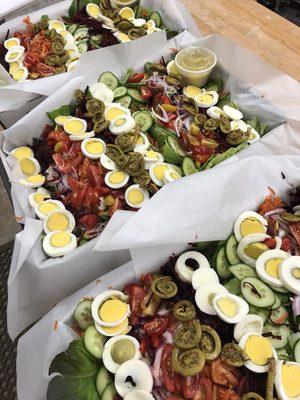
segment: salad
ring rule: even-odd
[[[274,400],[297,400],[300,394],[300,335],[299,331],[300,297],[299,261],[300,227],[299,204],[293,208],[286,205],[272,192],[259,207],[258,212],[244,211],[234,223],[234,232],[227,241],[218,243],[198,243],[191,249],[178,256],[172,255],[167,263],[155,272],[142,275],[140,281],[127,284],[121,291],[110,289],[93,298],[83,298],[74,310],[72,328],[79,336],[66,351],[56,356],[50,367],[49,373],[60,373],[49,382],[47,399],[69,399],[140,400]]]
[[[110,0],[106,0],[90,2],[73,0],[69,10],[69,15],[58,20],[50,18],[44,14],[37,23],[33,23],[28,16],[23,21],[27,28],[15,32],[13,37],[9,37],[9,31],[6,39],[0,46],[0,62],[7,70],[14,80],[20,82],[29,79],[35,79],[71,71],[75,68],[81,55],[88,51],[133,40],[165,28],[159,12],[150,10],[137,5],[132,8],[127,6],[119,9],[112,5]],[[167,32],[171,38],[178,32]]]
[[[174,65],[172,60],[166,67],[161,63],[147,63],[143,74],[131,70],[120,80],[111,72],[107,71],[101,74],[98,82],[83,90],[76,90],[72,102],[48,113],[52,123],[46,126],[40,138],[34,139],[31,145],[14,149],[11,154],[19,164],[21,177],[19,183],[36,191],[29,194],[29,201],[39,219],[44,220],[43,248],[48,256],[57,257],[65,255],[77,246],[97,236],[116,210],[138,210],[163,186],[180,178],[211,167],[256,141],[266,132],[268,126],[257,119],[246,120],[237,106],[223,90],[221,79],[208,81],[207,87],[183,86],[179,78],[174,76]]]

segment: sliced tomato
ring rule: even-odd
[[[77,156],[77,155],[82,153],[81,150],[81,142],[79,141],[75,141],[77,142],[71,142],[71,147],[68,153],[68,158],[73,158]],[[90,161],[90,160],[86,158],[88,165]]]
[[[141,339],[140,344],[140,351],[144,356],[147,353],[149,345],[149,339],[145,336]]]
[[[270,249],[275,249],[276,245],[276,240],[273,238],[268,238],[264,240],[263,243]]]
[[[99,204],[100,202],[100,196],[97,187],[89,187],[89,188],[86,193],[85,196],[83,205],[87,208],[90,208]]]
[[[298,223],[294,223],[290,225],[289,226],[295,239],[297,242],[298,246],[300,246],[300,222],[296,222]]]
[[[112,216],[117,210],[122,209],[123,205],[123,203],[121,199],[117,198],[115,198],[115,202],[114,205],[110,206],[109,205],[108,212],[109,216],[112,217]]]
[[[94,228],[97,224],[99,219],[98,218],[95,214],[87,214],[83,216],[78,220],[78,224],[81,225],[82,225],[88,229],[90,229]]]
[[[281,250],[288,252],[291,248],[292,246],[291,240],[286,236],[285,235],[282,239]]]
[[[171,101],[168,96],[164,95],[162,95],[161,98],[161,102],[162,104],[166,104],[170,105],[171,103]]]
[[[192,149],[193,154],[197,155],[201,155],[212,154],[212,149],[209,148],[205,146],[201,145],[197,146],[193,146]]]
[[[82,188],[78,190],[72,192],[70,200],[73,207],[77,209],[80,209],[83,205],[86,195],[90,187],[91,186],[87,183],[84,183]]]
[[[203,155],[194,155],[194,160],[200,162],[202,164],[203,164],[208,161],[211,156],[211,154],[205,154]]]
[[[161,360],[162,378],[163,382],[167,390],[171,393],[175,392],[176,390],[176,384],[175,373],[172,367],[172,356],[173,346],[170,344],[165,343],[163,350]]]
[[[240,397],[234,390],[220,387],[218,387],[217,390],[217,400],[240,400]]]
[[[56,165],[62,173],[68,174],[69,173],[72,171],[72,166],[69,162],[68,164],[61,155],[62,154],[56,153],[52,155],[52,157]]]
[[[40,63],[37,63],[35,68],[37,73],[38,73],[44,76],[48,76],[52,75],[55,71],[55,68],[47,65],[43,63],[39,62]]]
[[[227,386],[236,387],[238,384],[238,379],[234,374],[233,372],[229,370],[223,365],[219,359],[211,362],[211,376],[212,380],[216,385]]]
[[[149,100],[150,97],[151,99],[152,94],[151,90],[146,86],[142,86],[141,89],[141,95],[144,100]]]
[[[146,291],[141,286],[134,284],[132,284],[129,290],[129,301],[130,305],[131,313],[135,315],[140,316],[141,312],[141,303],[144,298],[146,295]]]
[[[183,376],[178,373],[175,373],[175,384],[176,392],[178,393],[182,393]]]
[[[87,170],[87,174],[89,182],[93,185],[91,186],[100,186],[102,185],[104,181],[102,176],[101,173],[99,166],[95,165],[89,165]]]
[[[183,377],[182,389],[182,393],[185,399],[192,399],[195,395],[198,388],[198,377],[196,374],[195,376],[189,377]]]
[[[163,316],[155,318],[151,321],[144,324],[144,330],[146,334],[150,336],[154,335],[155,336],[161,336],[167,329],[169,320],[168,317],[164,316]]]
[[[65,153],[69,153],[70,149],[71,149],[72,143],[69,138],[70,137],[66,137],[61,143],[62,143],[62,152]]]
[[[142,73],[133,73],[135,74],[131,75],[127,81],[129,83],[138,83],[142,81],[144,79],[145,75]]]
[[[206,378],[201,376],[198,381],[198,387],[196,392],[193,398],[193,400],[213,400],[213,394],[212,383],[210,379]]]
[[[158,348],[161,344],[161,338],[157,336],[151,336],[151,341],[152,345],[154,348]]]
[[[174,130],[175,129],[174,126],[174,121],[170,121],[165,124],[166,128],[171,129],[169,130]]]
[[[57,130],[52,130],[47,136],[47,141],[49,145],[54,147],[56,143],[61,142],[63,142],[69,140],[69,138],[67,134],[65,132]]]

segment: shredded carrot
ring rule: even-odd
[[[56,320],[55,319],[54,325],[53,329],[54,327],[54,331],[57,331],[58,329],[59,322]]]
[[[270,192],[271,192],[265,199],[263,203],[259,206],[258,211],[261,215],[263,215],[268,212],[284,206],[284,204],[280,198],[281,197],[277,196],[273,189],[269,188]]]

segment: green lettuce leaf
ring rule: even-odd
[[[80,10],[89,3],[94,3],[99,5],[99,0],[73,0],[69,8],[68,13],[68,14],[70,18],[74,18],[74,17],[77,13]]]
[[[49,374],[56,373],[62,374],[53,378],[49,384],[47,394],[47,400],[101,400],[96,389],[96,377],[99,371],[101,365],[99,361],[89,353],[86,349],[82,338],[72,342],[67,350],[57,355],[50,365]]]
[[[73,108],[69,105],[64,105],[56,109],[49,112],[47,112],[47,115],[51,121],[55,124],[55,119],[56,117],[61,115],[66,116],[68,116],[72,114]]]

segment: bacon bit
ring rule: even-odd
[[[57,332],[59,323],[57,320],[55,320],[53,328],[55,332],[56,330]]]
[[[101,279],[97,279],[96,281],[96,285],[100,285],[98,284],[102,283]]]
[[[284,207],[284,203],[282,201],[279,196],[277,196],[273,190],[274,189],[269,188],[271,194],[267,196],[266,197],[263,203],[259,206],[258,211],[261,215],[263,215],[270,211],[275,210],[275,209]]]

